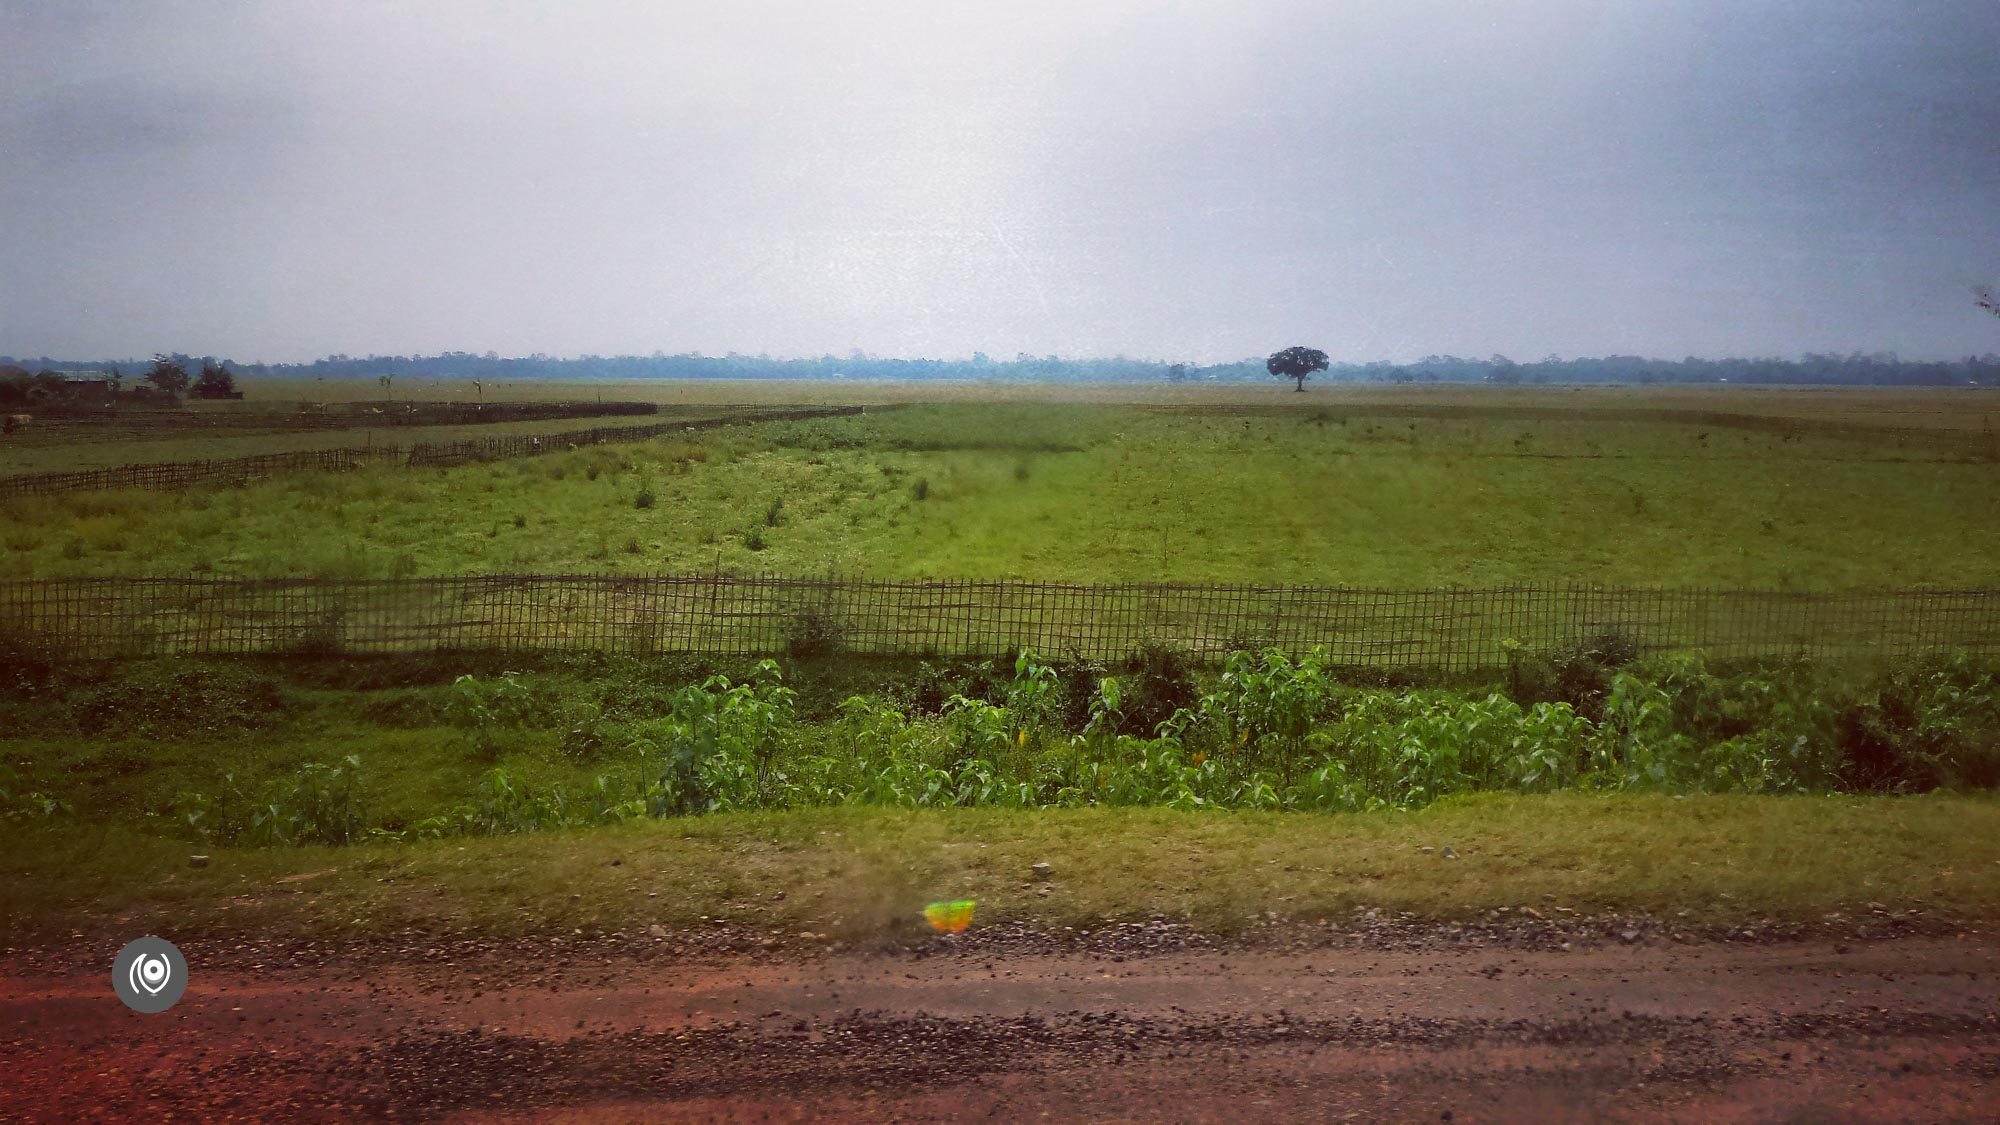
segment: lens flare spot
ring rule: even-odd
[[[960,900],[949,902],[939,902],[928,905],[923,912],[925,919],[937,932],[957,934],[964,931],[970,925],[975,905],[974,900]]]

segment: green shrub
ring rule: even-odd
[[[788,779],[773,768],[777,755],[790,737],[796,694],[782,684],[782,673],[774,662],[763,661],[754,671],[750,682],[739,684],[719,675],[675,693],[666,717],[634,726],[633,749],[659,766],[660,773],[642,796],[647,808],[655,815],[756,807],[782,795]]]
[[[1122,691],[1122,733],[1143,735],[1152,734],[1177,711],[1196,704],[1200,694],[1194,667],[1185,652],[1166,644],[1148,643],[1135,652],[1119,670],[1119,681]]]
[[[1993,669],[1980,666],[1961,656],[1926,660],[1894,670],[1877,681],[1869,697],[1844,709],[1838,719],[1844,781],[1857,789],[1919,791],[1945,786],[2000,786],[2000,680]]]
[[[1517,703],[1564,702],[1578,713],[1595,718],[1599,716],[1615,672],[1636,660],[1641,649],[1636,639],[1616,629],[1605,629],[1581,638],[1568,646],[1544,653],[1531,653],[1512,640],[1503,644],[1508,660],[1508,693]]]
[[[1232,739],[1243,754],[1275,762],[1285,783],[1289,783],[1314,738],[1316,722],[1332,708],[1334,683],[1327,674],[1325,650],[1317,648],[1296,659],[1275,647],[1257,653],[1233,652],[1226,660],[1217,691],[1202,700],[1201,708],[1208,730],[1221,734],[1225,748]]]
[[[222,790],[215,796],[183,791],[174,801],[173,817],[185,833],[200,842],[257,846],[296,845],[344,845],[360,841],[367,833],[359,758],[350,755],[337,765],[313,763],[302,766],[290,780],[267,783],[261,795],[253,796],[237,785],[233,774],[225,776]]]
[[[446,721],[470,734],[476,752],[487,759],[496,758],[505,744],[506,733],[524,726],[545,709],[545,702],[524,684],[517,673],[509,671],[487,679],[468,674],[457,677],[446,695],[442,710]]]
[[[785,646],[787,654],[796,658],[809,658],[835,654],[845,650],[847,643],[847,627],[844,619],[829,601],[808,602],[798,608],[787,621],[785,631]]]
[[[561,757],[572,763],[586,763],[602,759],[629,744],[631,737],[629,727],[608,715],[602,704],[586,701],[574,701],[564,708],[558,718],[558,733],[557,750]]]
[[[915,675],[903,685],[901,699],[910,710],[923,715],[939,715],[953,696],[996,700],[1002,697],[1001,690],[995,683],[996,669],[989,661],[919,661]]]

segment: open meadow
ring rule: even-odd
[[[1018,403],[1052,403],[1181,407],[1335,408],[1350,413],[1392,413],[1430,410],[1651,416],[1717,413],[1868,430],[1941,429],[1991,434],[2000,429],[2000,392],[1992,388],[1909,388],[1700,384],[1567,386],[1394,383],[1314,383],[1301,395],[1284,382],[1074,382],[810,380],[494,380],[475,387],[468,381],[425,379],[399,384],[402,393],[437,402],[523,402],[595,399],[648,402],[668,407]],[[335,403],[374,400],[383,393],[375,381],[356,379],[245,379],[245,401],[200,408],[257,411],[304,401]]]
[[[1329,584],[1394,588],[1546,582],[1828,590],[1917,585],[1976,588],[2000,581],[2000,461],[1990,431],[1975,426],[1991,396],[1955,391],[1878,393],[1863,426],[1860,393],[1321,388],[1302,396],[1256,388],[1142,390],[1137,402],[1089,402],[1103,387],[1017,402],[1035,389],[1003,388],[993,402],[952,387],[948,402],[906,402],[855,417],[757,425],[525,459],[412,472],[389,459],[355,474],[280,477],[241,489],[80,494],[0,503],[0,554],[14,576],[135,575],[379,577],[479,573],[735,573]],[[733,384],[688,391],[741,402],[762,388]],[[290,436],[228,439],[239,451],[300,440]]]

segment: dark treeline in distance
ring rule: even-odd
[[[896,359],[853,353],[846,357],[785,359],[748,355],[552,356],[503,357],[493,353],[448,352],[436,355],[329,356],[309,363],[272,364],[219,361],[233,375],[271,378],[375,378],[381,376],[448,379],[577,379],[836,380],[1075,382],[1203,382],[1266,383],[1271,381],[1263,356],[1215,365],[1124,358],[1084,359],[1022,356],[998,361],[978,352],[971,359]],[[1313,381],[1347,383],[1628,384],[1690,384],[1697,383],[1928,386],[2000,385],[2000,355],[1990,353],[1953,361],[1911,361],[1889,353],[1856,353],[1846,355],[1809,353],[1800,358],[1661,359],[1626,356],[1564,359],[1554,356],[1523,363],[1498,354],[1483,359],[1434,354],[1412,363],[1334,363]],[[73,361],[0,357],[0,365],[23,371],[119,371],[135,378],[150,367],[150,360]],[[169,358],[192,365],[215,359],[175,354]]]

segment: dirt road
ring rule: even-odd
[[[1236,949],[1176,938],[1093,945],[975,942],[895,954],[777,951],[707,955],[659,938],[328,948],[188,944],[191,988],[172,1012],[146,1017],[120,1007],[108,984],[111,949],[10,955],[0,985],[0,1117],[553,1117],[561,1119],[1032,1118],[1407,1120],[1988,1120],[2000,1118],[2000,941],[1970,933],[1863,942],[1689,943],[1611,940],[1564,949],[1441,940],[1385,947],[1299,943]]]

